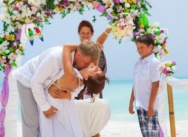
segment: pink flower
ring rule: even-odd
[[[156,34],[152,34],[152,37],[155,38],[156,36]]]
[[[31,11],[33,15],[36,14],[37,10],[33,5],[31,8],[32,11]]]
[[[80,6],[79,2],[76,2],[75,4],[76,8],[80,8]]]
[[[164,39],[163,44],[166,44],[166,40],[165,41]]]
[[[168,70],[165,68],[163,71],[164,74],[168,74]]]

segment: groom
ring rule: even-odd
[[[14,77],[17,79],[17,85],[20,98],[21,111],[22,115],[22,129],[23,137],[38,137],[39,133],[39,126],[38,109],[37,104],[44,113],[45,116],[48,117],[52,116],[57,110],[57,109],[50,105],[47,101],[45,95],[45,91],[43,91],[57,79],[59,73],[63,68],[62,58],[63,50],[62,46],[57,46],[48,49],[43,52],[38,56],[33,58],[24,64],[24,65],[13,72]],[[87,67],[90,63],[94,62],[98,59],[99,55],[99,51],[97,48],[96,44],[90,41],[86,41],[79,45],[77,51],[74,53],[73,58],[73,64],[74,64],[80,69]],[[34,100],[34,98],[32,92],[32,90],[39,91],[37,95]],[[65,98],[71,94],[68,94],[64,93]],[[72,93],[70,98],[74,99],[74,97]],[[31,86],[32,84],[32,88],[31,90]]]

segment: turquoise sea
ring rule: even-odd
[[[135,115],[131,115],[128,113],[129,101],[131,93],[132,87],[132,80],[129,80],[124,79],[120,80],[110,80],[110,82],[108,85],[107,83],[103,92],[103,96],[104,98],[109,100],[111,108],[111,120],[114,121],[124,121],[135,122],[137,121],[137,117],[135,113]],[[174,87],[173,91],[174,99],[175,118],[175,120],[187,120],[188,122],[188,108],[187,110],[188,102],[188,89],[175,89]],[[20,122],[20,106],[18,106],[18,119]],[[167,113],[168,111],[168,104],[165,109]],[[167,101],[167,97],[165,97],[166,99],[166,103]],[[0,88],[1,86],[2,82],[1,84],[0,82]],[[165,114],[168,115],[168,113]]]
[[[104,98],[108,99],[110,102],[112,114],[111,116],[111,120],[120,121],[137,121],[137,117],[134,113],[134,115],[130,115],[128,111],[130,97],[133,83],[132,80],[128,80],[122,79],[124,80],[111,80],[110,83],[105,86],[104,93]],[[188,89],[179,89],[173,88],[174,105],[175,113],[175,120],[184,120],[188,121],[188,108],[187,110],[188,102]],[[167,94],[165,94],[164,97],[166,101],[166,107],[165,109],[167,117],[168,119],[168,101]],[[167,92],[167,90],[162,91],[165,92]]]

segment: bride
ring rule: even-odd
[[[104,87],[106,79],[108,81],[104,74],[98,67],[91,63],[88,67],[78,71],[78,70],[72,67],[72,61],[71,52],[77,49],[77,46],[70,44],[64,45],[63,50],[63,61],[64,69],[58,79],[47,89],[46,96],[47,99],[50,104],[57,109],[54,115],[50,117],[46,117],[43,112],[39,110],[40,135],[40,137],[89,137],[93,136],[99,132],[106,124],[109,119],[110,115],[110,108],[108,102],[104,100],[99,99],[95,101],[91,95],[93,100],[84,100],[74,101],[71,97],[72,94],[77,94],[82,89],[85,84],[89,92],[93,94],[97,94],[102,91]],[[90,102],[93,101],[93,103]]]

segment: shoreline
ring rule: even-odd
[[[136,122],[132,122],[118,121],[114,121],[110,120],[101,132],[101,134],[100,132],[101,137],[142,137],[139,126],[140,125]],[[188,137],[188,120],[184,121],[176,121],[176,136],[179,137]],[[21,122],[18,122],[17,125],[17,137],[22,137],[21,134]],[[167,129],[168,135],[167,137],[170,137],[170,125],[168,121],[168,123]]]

